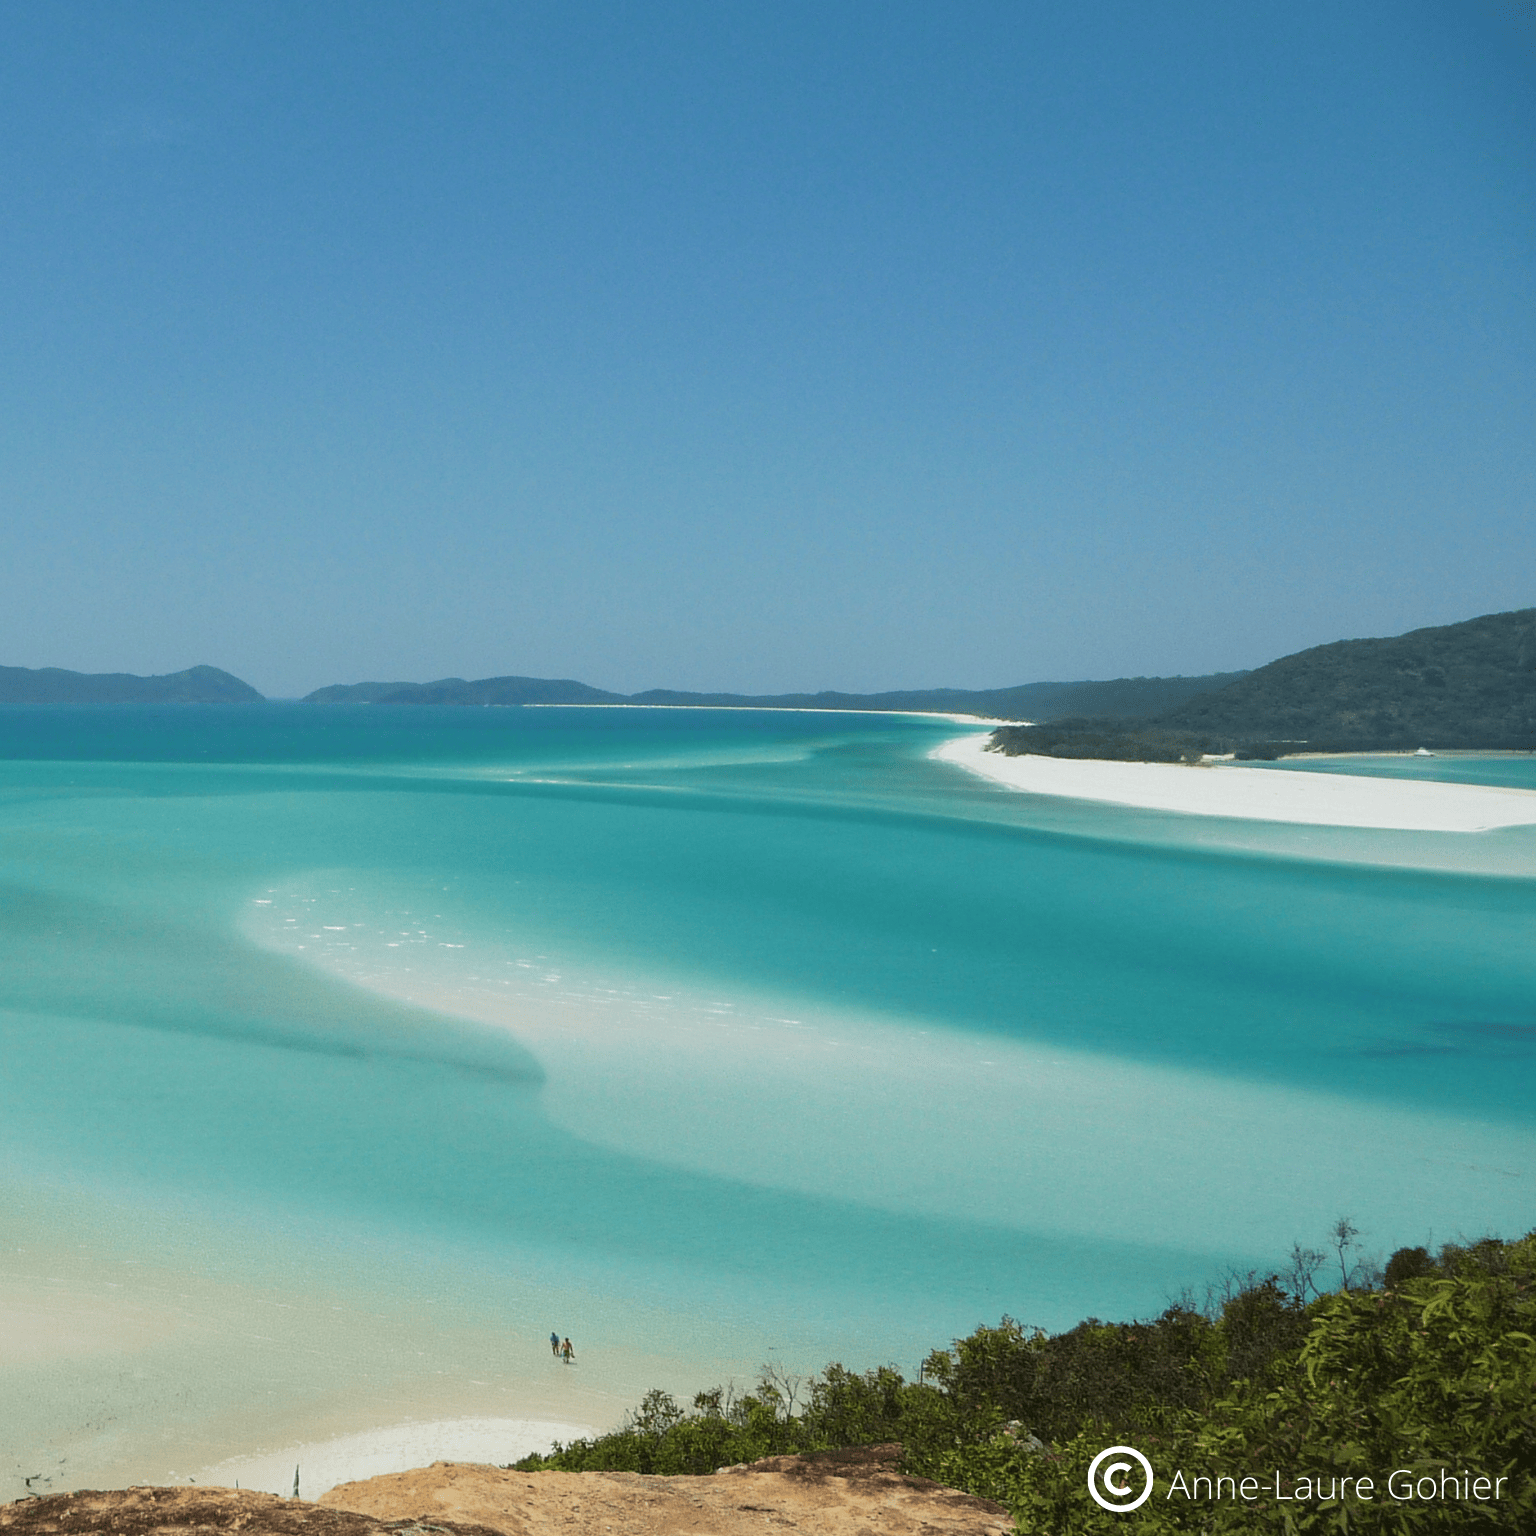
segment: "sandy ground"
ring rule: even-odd
[[[985,750],[988,734],[953,739],[929,755],[1025,793],[1195,815],[1352,828],[1465,833],[1536,823],[1536,791],[1486,786],[1251,768],[1222,763],[1196,766],[1065,759],[1029,755],[1012,757]]]
[[[830,1536],[1002,1536],[1014,1528],[1003,1507],[894,1470],[900,1446],[882,1446],[815,1456],[782,1456],[700,1477],[658,1477],[627,1473],[519,1473],[487,1467],[439,1464],[425,1470],[338,1487],[321,1501],[323,1506],[387,1520],[409,1518],[479,1525],[514,1536],[580,1536],[593,1531],[634,1536],[744,1536],[767,1529]]]
[[[1007,1536],[1014,1528],[1003,1506],[894,1471],[901,1448],[891,1445],[805,1457],[779,1457],[706,1476],[658,1477],[624,1473],[517,1473],[490,1466],[439,1463],[418,1471],[349,1484],[315,1503],[226,1488],[143,1487],[37,1498],[0,1506],[0,1533],[10,1536],[61,1536],[98,1531],[120,1536],[178,1536],[237,1530],[244,1536],[578,1536],[602,1532],[625,1536],[756,1536],[766,1530],[815,1536]]]

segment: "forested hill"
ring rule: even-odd
[[[848,709],[874,711],[938,711],[1017,719],[1051,720],[1069,715],[1091,714],[1103,718],[1134,720],[1156,715],[1246,674],[1226,673],[1201,677],[1139,678],[1076,682],[1039,682],[992,690],[930,689],[863,694],[831,691],[764,696],[655,689],[627,696],[569,680],[504,677],[467,681],[455,678],[429,683],[366,683],[328,686],[308,695],[305,702],[320,704],[352,703],[497,705],[618,703],[704,707]]]
[[[302,702],[320,704],[367,703],[404,704],[495,705],[614,703],[628,702],[624,696],[570,680],[507,676],[468,681],[456,677],[425,683],[365,683],[329,685],[306,696]]]
[[[0,703],[200,703],[259,702],[263,695],[233,675],[211,666],[196,666],[176,673],[146,677],[123,673],[88,674],[57,668],[0,667]]]
[[[852,709],[882,711],[940,711],[1015,719],[1051,720],[1066,715],[1092,714],[1103,718],[1134,719],[1148,718],[1246,674],[1236,672],[1197,677],[1138,677],[1103,681],[1039,682],[989,690],[933,689],[860,694],[834,691],[766,696],[652,690],[631,696],[629,703],[726,707]]]
[[[1416,631],[1392,638],[1341,641],[1316,647],[1273,661],[1219,690],[1194,698],[1157,719],[1158,727],[1237,742],[1263,740],[1300,745],[1312,750],[1355,750],[1433,748],[1536,748],[1536,609],[1524,609]]]

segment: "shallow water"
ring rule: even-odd
[[[10,1189],[108,1263],[142,1219],[231,1285],[327,1285],[342,1294],[440,1295],[465,1326],[492,1319],[536,1345],[554,1321],[597,1357],[647,1351],[677,1376],[729,1361],[901,1363],[1003,1312],[1053,1328],[1085,1316],[1147,1315],[1228,1267],[1270,1266],[1348,1213],[1374,1249],[1531,1226],[1536,1012],[1536,841],[1527,829],[1462,837],[1242,825],[1016,795],[926,756],[961,727],[943,721],[852,715],[580,709],[472,710],[270,706],[0,711],[0,1057],[7,1091],[0,1152]],[[120,1213],[112,1232],[65,1220],[63,1190]]]
[[[1423,756],[1403,754],[1352,754],[1340,756],[1292,759],[1282,763],[1249,765],[1315,772],[1355,774],[1434,781],[1479,784],[1509,788],[1536,789],[1536,755],[1529,752],[1441,752]]]

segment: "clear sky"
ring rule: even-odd
[[[625,689],[964,686],[1251,666],[1308,645],[1536,604],[1536,14],[1527,3],[1095,3],[791,3],[395,3],[38,3],[0,9],[0,664],[157,672],[208,661],[280,696],[336,681],[525,673]]]

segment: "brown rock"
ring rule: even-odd
[[[55,1495],[0,1506],[0,1536],[193,1536],[237,1531],[243,1536],[749,1536],[1011,1536],[1013,1525],[1002,1506],[895,1471],[902,1447],[890,1445],[805,1456],[776,1457],[698,1477],[659,1477],[617,1472],[524,1473],[487,1466],[439,1462],[430,1468],[340,1485],[315,1504],[247,1490],[206,1487],[149,1487]]]
[[[323,1496],[321,1505],[389,1520],[474,1523],[511,1536],[665,1536],[791,1536],[1010,1536],[1013,1525],[1004,1507],[894,1470],[900,1446],[886,1446],[808,1456],[777,1457],[699,1477],[661,1477],[619,1472],[519,1472],[469,1464],[437,1463],[430,1468],[341,1485]]]
[[[0,1506],[0,1536],[83,1536],[87,1533],[115,1536],[192,1536],[196,1533],[239,1532],[244,1536],[419,1536],[429,1536],[415,1520],[384,1520],[255,1491],[193,1486],[189,1487],[140,1487],[111,1491],[85,1491],[23,1500]],[[501,1536],[500,1532],[477,1526],[438,1520],[432,1530],[451,1536]]]

